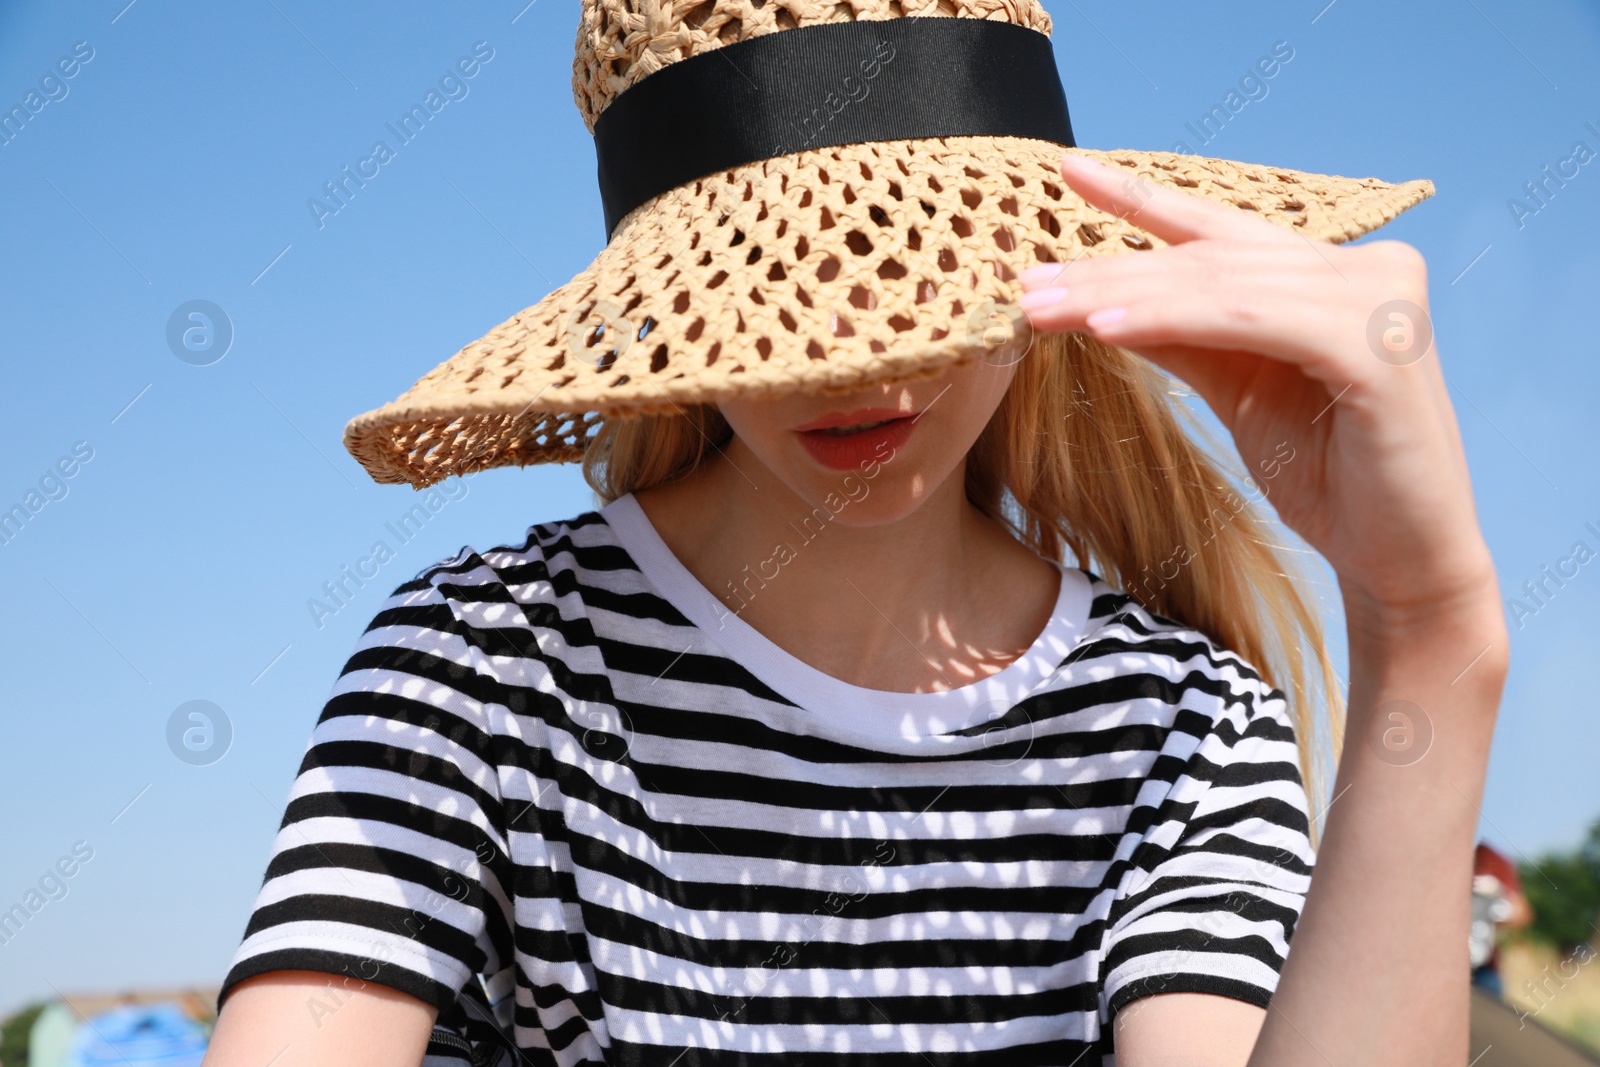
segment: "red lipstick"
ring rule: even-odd
[[[876,462],[884,462],[903,446],[915,427],[915,420],[921,413],[885,408],[866,408],[845,412],[827,414],[794,430],[806,449],[817,462],[830,469],[845,470]]]

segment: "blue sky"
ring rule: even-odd
[[[576,4],[554,0],[412,4],[99,0],[0,5],[0,110],[46,101],[0,148],[5,255],[0,256],[0,347],[7,376],[0,509],[39,489],[46,503],[0,551],[4,701],[0,701],[0,911],[19,901],[64,859],[59,891],[0,953],[0,1012],[56,990],[219,980],[240,937],[290,783],[328,686],[388,589],[467,543],[487,547],[593,504],[575,466],[493,471],[462,482],[405,544],[387,528],[417,501],[408,488],[372,484],[339,444],[344,421],[395,396],[434,364],[586,267],[604,237],[591,143],[570,97]],[[1439,195],[1383,231],[1420,247],[1431,264],[1435,328],[1466,441],[1483,524],[1508,596],[1569,556],[1579,539],[1600,551],[1595,293],[1600,292],[1600,159],[1572,162],[1539,204],[1524,189],[1586,147],[1600,153],[1600,3],[1473,0],[1156,3],[1150,0],[1045,0],[1079,143],[1090,147],[1173,148],[1328,173],[1436,181]],[[1600,559],[1512,625],[1513,662],[1484,808],[1484,836],[1526,854],[1574,841],[1600,809],[1600,702],[1588,673],[1599,659]],[[353,167],[477,45],[477,72],[440,90],[447,104],[333,215],[307,206],[346,165]],[[232,737],[220,761],[186,764],[168,748],[169,720],[192,700],[220,707]],[[169,319],[192,300],[220,306],[232,328],[227,352],[178,358],[167,341]],[[1205,146],[1188,129],[1282,41],[1294,55]],[[383,539],[395,556],[336,613],[316,620],[306,603]]]

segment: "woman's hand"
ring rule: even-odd
[[[1414,248],[1392,240],[1342,247],[1310,239],[1244,210],[1130,177],[1127,173],[1069,153],[1062,162],[1062,176],[1089,204],[1126,218],[1170,244],[1154,250],[1037,266],[1020,275],[1027,292],[1020,302],[1038,330],[1081,331],[1144,356],[1191,385],[1227,427],[1253,476],[1272,468],[1271,498],[1284,522],[1330,560],[1349,604],[1380,626],[1420,621],[1445,606],[1496,599],[1492,564],[1478,528],[1459,432],[1432,341],[1425,262]],[[1294,459],[1283,463],[1285,442]]]

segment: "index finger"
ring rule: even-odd
[[[1060,160],[1060,171],[1069,185],[1093,207],[1124,218],[1171,245],[1199,239],[1229,239],[1253,242],[1279,242],[1295,239],[1291,233],[1243,209],[1223,205],[1204,196],[1162,186],[1130,170],[1106,165],[1079,154],[1065,153]]]

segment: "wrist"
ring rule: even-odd
[[[1400,595],[1375,590],[1357,580],[1340,577],[1340,592],[1352,641],[1365,637],[1387,640],[1405,636],[1455,632],[1467,636],[1476,631],[1489,635],[1506,633],[1497,575],[1485,546],[1472,553],[1469,561],[1450,568],[1450,577]]]

